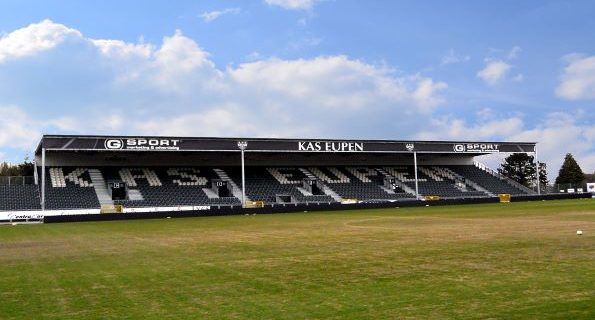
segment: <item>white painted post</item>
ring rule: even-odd
[[[419,199],[419,195],[418,182],[418,175],[417,156],[417,152],[414,152],[414,169],[415,181],[415,185],[416,199],[420,200]]]
[[[37,165],[36,161],[33,162],[34,168],[34,181],[36,186],[40,185],[39,184],[38,177]]]
[[[244,151],[247,147],[248,144],[247,141],[238,141],[238,143],[237,144],[241,151],[241,162],[242,182],[242,200],[241,198],[242,203],[242,207],[245,208],[246,203],[245,202],[245,188],[246,190],[245,181],[245,166]]]
[[[535,151],[534,155],[535,159],[534,158],[536,165],[536,171],[537,171],[536,176],[537,192],[539,196],[541,194],[540,183],[540,170],[539,163],[537,155],[537,149],[535,145]]]
[[[244,149],[241,150],[241,154],[242,176],[242,207],[245,207],[245,164],[244,153]]]
[[[42,148],[42,166],[41,171],[42,169],[41,194],[41,207],[42,211],[45,211],[45,174],[46,176],[45,167],[45,148]]]

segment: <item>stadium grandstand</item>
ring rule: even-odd
[[[360,203],[399,203],[428,200],[497,198],[501,193],[516,196],[528,196],[540,193],[510,180],[476,161],[476,156],[497,153],[536,153],[536,144],[532,142],[468,142],[436,141],[346,140],[251,138],[143,137],[47,135],[42,138],[35,151],[35,175],[0,186],[0,212],[9,213],[37,212],[40,216],[94,214],[113,210],[126,213],[168,211],[196,211],[226,208],[290,206],[317,206]]]

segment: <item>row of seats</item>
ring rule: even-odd
[[[93,179],[102,184],[111,181],[124,181],[129,188],[130,200],[119,200],[114,203],[130,207],[200,205],[240,205],[237,189],[227,197],[218,197],[217,188],[211,187],[211,182],[218,179],[230,179],[230,185],[241,188],[241,171],[239,167],[145,167],[135,168],[103,167],[97,168],[51,167],[46,178],[46,209],[79,209],[100,207],[97,194],[101,188],[96,191],[89,170],[93,171]],[[336,202],[343,198],[354,198],[366,201],[381,201],[414,198],[415,174],[413,166],[336,166],[328,167],[246,167],[246,196],[251,200],[269,203],[290,201],[304,203]],[[517,195],[527,193],[508,182],[474,166],[419,166],[417,183],[421,195],[435,195],[447,198],[485,197],[491,194],[508,193]],[[39,188],[33,185],[3,186],[0,192],[0,210],[39,209]],[[304,185],[304,180],[317,180],[317,188],[311,193],[308,185]],[[390,177],[398,180],[392,186],[384,180]]]
[[[121,180],[127,183],[129,190],[137,190],[142,196],[143,200],[119,200],[114,203],[120,204],[126,207],[162,207],[196,205],[241,205],[240,200],[234,197],[225,197],[209,198],[203,189],[210,188],[209,181],[219,178],[212,168],[196,168],[192,167],[174,168],[154,168],[101,168],[106,181],[122,179]]]
[[[336,167],[319,167],[321,168],[313,167],[309,167],[307,170],[310,172],[324,183],[335,184],[346,184],[351,182],[351,179],[343,173]]]
[[[50,180],[52,187],[56,187],[65,188],[67,185],[66,180],[71,182],[82,187],[92,187],[92,181],[83,179],[82,177],[86,170],[87,169],[81,168],[76,168],[65,174],[62,168],[49,168],[48,172],[49,174]]]
[[[448,166],[448,168],[466,178],[480,185],[494,194],[512,194],[517,195],[526,194],[526,192],[510,184],[504,180],[497,177],[475,166]]]
[[[263,201],[269,203],[277,202],[277,195],[290,196],[295,202],[306,203],[333,202],[333,198],[327,195],[316,195],[308,194],[302,187],[302,181],[308,177],[298,168],[267,168],[253,167],[247,169],[245,173],[246,186],[246,196],[253,201]],[[226,168],[225,171],[241,189],[241,171],[237,168]]]
[[[40,201],[38,189],[36,185],[0,185],[0,211],[21,210],[40,210]]]
[[[485,197],[489,195],[466,185],[464,187],[457,183],[457,181],[452,179],[445,175],[440,175],[440,171],[425,167],[420,167],[425,169],[418,171],[418,187],[420,194],[425,195],[439,196],[443,198],[464,198]],[[414,177],[415,174],[413,166],[399,169],[401,173],[408,177]],[[415,179],[405,179],[401,181],[411,188],[415,188]]]
[[[57,209],[75,209],[100,208],[99,201],[91,180],[88,170],[84,168],[49,168],[50,174],[45,186],[45,207],[50,210]]]
[[[376,169],[363,167],[344,167],[340,168],[334,167],[332,168],[309,168],[308,170],[319,173],[324,173],[332,183],[328,183],[330,188],[343,198],[363,200],[392,200],[408,198],[412,198],[415,196],[405,192],[401,189],[397,188],[390,190],[383,188],[384,180],[383,174]]]

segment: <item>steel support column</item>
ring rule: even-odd
[[[417,156],[417,152],[415,152],[413,153],[414,157],[414,167],[415,185],[416,199],[420,200],[419,199],[419,195],[418,180],[418,175]]]
[[[42,172],[41,173],[41,207],[42,211],[45,211],[45,181],[46,181],[45,177],[46,173],[45,162],[45,148],[42,148],[42,152],[41,156],[42,160],[41,167]]]

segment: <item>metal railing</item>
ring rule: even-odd
[[[479,168],[496,177],[521,190],[522,190],[531,194],[536,193],[536,190],[527,187],[510,178],[505,176],[494,170],[482,163],[477,161],[474,161],[474,165]]]
[[[6,185],[10,186],[15,185],[13,186],[20,185],[33,185],[35,184],[35,180],[33,176],[0,176],[0,185]]]
[[[585,183],[573,184],[568,183],[566,184],[555,184],[551,186],[548,186],[548,192],[551,193],[576,193],[589,192]]]

